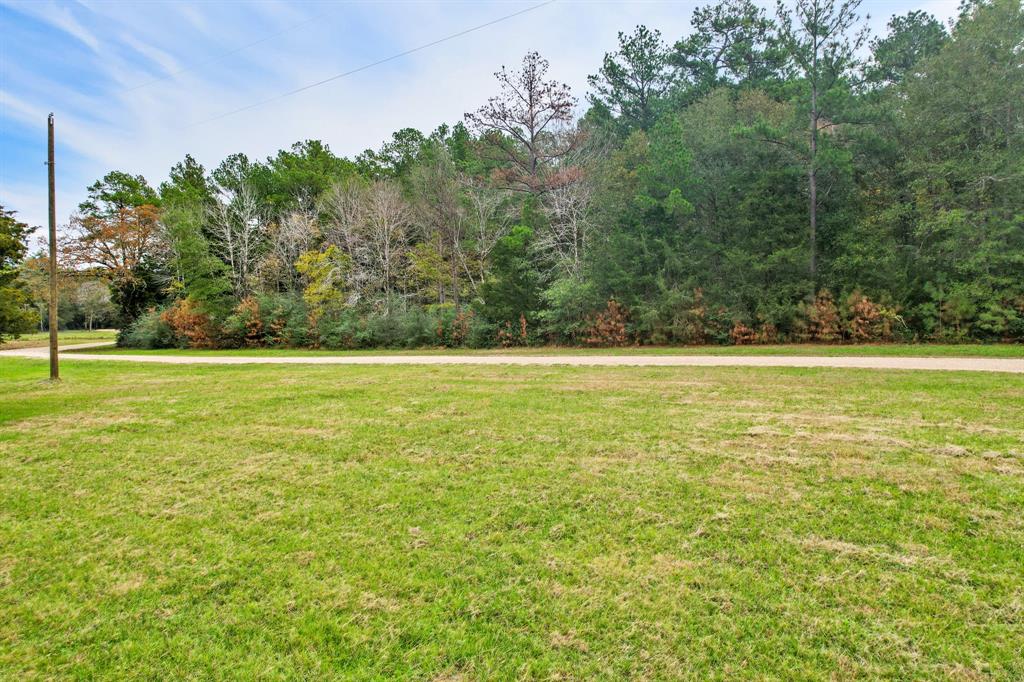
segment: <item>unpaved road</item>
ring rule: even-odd
[[[353,355],[261,356],[189,355],[169,355],[93,354],[78,352],[61,355],[64,361],[106,361],[181,364],[213,364],[226,365],[259,364],[344,365],[471,365],[668,366],[728,366],[761,367],[843,368],[1024,373],[1024,359],[1000,358],[914,357],[882,357],[856,356],[838,357],[804,356],[652,355],[466,355],[459,354],[435,355]],[[48,349],[44,347],[0,351],[0,357],[46,359]],[[61,351],[85,349],[111,345],[107,343],[91,343],[62,347]]]

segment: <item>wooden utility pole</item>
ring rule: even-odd
[[[58,300],[56,225],[55,188],[54,153],[54,115],[50,113],[48,119],[48,152],[49,230],[49,344],[50,376],[51,381],[59,381],[58,344],[58,318],[57,314]]]

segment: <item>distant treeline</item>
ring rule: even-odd
[[[747,0],[727,0],[694,11],[692,33],[674,43],[642,25],[623,35],[590,78],[583,118],[569,87],[551,78],[548,62],[535,52],[497,74],[495,96],[455,125],[442,125],[430,134],[403,128],[381,147],[349,159],[336,156],[320,141],[306,140],[261,162],[236,153],[209,172],[188,155],[155,190],[140,176],[115,170],[94,184],[72,220],[73,238],[64,255],[70,267],[95,269],[106,279],[128,345],[211,347],[258,345],[349,347],[444,345],[757,343],[783,341],[1024,340],[1024,14],[1019,0],[967,0],[949,30],[923,11],[892,18],[885,37],[867,37],[855,2],[803,0],[770,16]]]

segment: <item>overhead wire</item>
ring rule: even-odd
[[[253,103],[204,119],[185,125],[180,129],[188,129],[209,123],[280,100],[395,60],[494,25],[536,10],[553,3],[558,0],[546,0],[540,3],[451,34],[352,69]]]

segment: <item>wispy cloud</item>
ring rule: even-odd
[[[696,0],[673,2],[578,2],[566,0],[364,72],[185,131],[183,125],[216,116],[535,4],[537,0],[502,2],[361,2],[330,4],[315,2],[176,2],[172,3],[10,2],[0,4],[0,160],[0,201],[36,224],[45,224],[45,202],[39,202],[40,160],[45,158],[45,115],[52,110],[57,114],[59,209],[64,220],[90,183],[114,167],[145,175],[155,186],[187,152],[211,168],[233,151],[260,158],[301,139],[321,138],[340,154],[351,155],[380,144],[396,129],[411,126],[428,131],[440,123],[457,121],[494,92],[493,72],[503,64],[516,65],[527,50],[539,50],[552,62],[551,75],[570,84],[582,101],[588,75],[596,70],[604,53],[615,48],[616,34],[641,23],[660,29],[669,43],[686,34]],[[874,25],[883,27],[890,14],[946,2],[939,0],[890,2],[864,2]]]
[[[76,6],[86,9],[77,3],[70,5],[58,5],[52,2],[40,2],[36,3],[20,2],[10,4],[13,8],[30,15],[53,26],[87,46],[95,52],[99,52],[101,43],[99,39],[76,18],[75,13]]]

